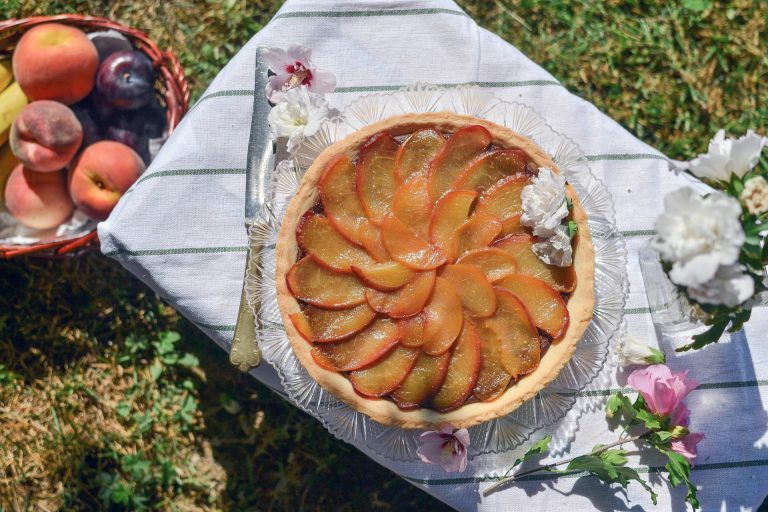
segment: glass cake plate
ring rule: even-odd
[[[556,427],[553,442],[554,451],[563,450],[575,433],[581,413],[596,406],[592,400],[579,401],[576,408],[578,394],[588,386],[603,369],[603,376],[615,362],[609,355],[612,343],[621,329],[628,286],[626,270],[627,254],[624,242],[615,225],[613,200],[603,184],[592,174],[582,150],[570,139],[552,129],[538,113],[526,105],[503,101],[479,87],[442,88],[426,84],[416,84],[391,93],[366,95],[358,99],[325,123],[314,135],[305,139],[292,155],[293,165],[280,165],[268,192],[269,200],[261,218],[252,227],[249,238],[253,258],[246,276],[246,295],[257,321],[257,338],[265,360],[274,367],[289,398],[294,404],[319,420],[336,437],[347,442],[362,444],[389,460],[415,461],[420,431],[385,426],[354,410],[327,392],[312,379],[294,355],[280,317],[275,286],[275,245],[285,209],[298,188],[303,174],[325,148],[364,126],[389,117],[406,113],[449,111],[484,118],[530,138],[549,154],[575,189],[588,216],[595,252],[595,305],[593,319],[580,341],[573,356],[555,379],[530,400],[512,413],[470,428],[470,458],[483,454],[504,452],[520,447],[535,431],[552,426],[566,416],[565,424]]]

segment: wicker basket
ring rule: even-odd
[[[88,32],[112,29],[125,35],[137,49],[142,51],[151,59],[156,75],[156,89],[166,108],[168,134],[176,127],[188,108],[190,91],[183,70],[176,56],[171,51],[163,51],[142,32],[107,19],[88,16],[66,14],[51,16],[41,16],[0,22],[0,55],[12,55],[16,42],[25,31],[34,26],[50,22],[56,22],[74,26]],[[25,254],[33,254],[46,257],[76,256],[98,247],[97,232],[94,230],[78,238],[61,241],[23,245],[0,245],[0,259],[13,257]]]

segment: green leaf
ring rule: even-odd
[[[620,466],[626,464],[627,460],[626,453],[628,453],[624,450],[618,449],[614,449],[610,450],[607,450],[601,453],[600,457],[604,462],[605,464],[618,465]]]
[[[674,487],[681,485],[687,485],[686,501],[690,503],[695,510],[701,507],[697,497],[697,490],[695,486],[690,480],[691,465],[682,455],[672,451],[667,450],[662,452],[670,459],[664,468],[668,471],[670,484]]]
[[[610,419],[620,412],[630,421],[634,419],[636,415],[635,409],[628,397],[621,392],[617,392],[608,399],[606,406],[606,414]]]
[[[693,337],[694,342],[676,349],[677,352],[682,352],[690,350],[697,350],[709,344],[717,342],[724,332],[729,322],[729,317],[717,319],[709,329]]]
[[[644,423],[645,427],[650,430],[656,430],[661,428],[661,423],[658,417],[657,417],[646,409],[641,409],[637,411],[636,419]]]
[[[577,234],[578,230],[578,225],[575,221],[569,220],[567,225],[568,229],[568,235],[571,239]]]
[[[198,358],[192,354],[186,352],[182,357],[178,359],[177,364],[184,367],[189,368],[198,367],[200,363]]]
[[[652,433],[647,439],[651,444],[658,445],[665,445],[670,442],[673,438],[673,433],[669,431],[661,430]]]
[[[645,362],[648,364],[663,364],[666,362],[666,358],[665,353],[659,350],[652,347],[647,347],[651,350],[651,355],[645,357]]]
[[[116,413],[123,418],[128,418],[130,415],[132,409],[129,403],[124,401],[120,401],[116,407]]]
[[[692,11],[699,12],[706,10],[710,5],[710,0],[683,0],[683,6],[687,9]]]
[[[552,435],[547,435],[538,441],[528,449],[528,451],[521,457],[516,459],[512,465],[510,469],[514,468],[523,462],[537,455],[544,454],[548,453],[549,445],[552,439]]]
[[[149,371],[151,378],[156,382],[162,373],[163,369],[163,364],[156,358],[151,365]]]

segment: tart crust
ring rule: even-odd
[[[447,112],[397,115],[368,126],[331,145],[319,155],[304,175],[300,188],[286,210],[276,245],[276,283],[278,303],[284,326],[294,352],[311,377],[335,397],[381,424],[406,428],[433,429],[445,421],[459,428],[465,428],[505,415],[518,408],[554,379],[569,360],[592,317],[594,305],[594,251],[586,216],[570,184],[567,192],[573,203],[572,217],[580,226],[574,244],[574,265],[577,278],[576,286],[567,303],[570,319],[568,328],[563,338],[551,345],[542,357],[538,367],[530,374],[521,378],[496,399],[489,402],[469,402],[452,411],[443,413],[427,408],[403,411],[392,400],[367,398],[356,393],[347,377],[339,373],[325,369],[316,364],[311,355],[311,344],[302,337],[294,327],[288,315],[301,311],[300,305],[287,288],[286,274],[297,260],[299,250],[295,235],[297,225],[303,214],[315,205],[319,198],[318,183],[323,171],[330,160],[340,154],[345,154],[354,160],[358,155],[358,149],[367,138],[383,130],[394,136],[409,134],[421,128],[432,127],[444,133],[452,133],[465,126],[482,125],[490,131],[494,143],[502,148],[521,148],[538,167],[547,167],[556,172],[561,172],[544,151],[529,139],[503,127],[479,118]]]

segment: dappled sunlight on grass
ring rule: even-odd
[[[43,510],[111,508],[116,509],[318,509],[351,510],[438,509],[442,505],[330,435],[319,424],[228,364],[226,355],[190,323],[116,263],[96,253],[77,259],[53,261],[24,258],[0,263],[0,508],[21,509],[33,504]],[[705,149],[706,142],[720,126],[738,135],[749,127],[764,130],[768,118],[768,90],[760,85],[768,71],[763,43],[768,37],[759,2],[740,0],[708,8],[705,0],[673,3],[536,1],[505,2],[459,2],[481,25],[497,33],[547,69],[568,88],[598,106],[646,142],[676,158],[687,158]],[[7,0],[0,9],[1,18],[64,12],[79,12],[108,17],[147,31],[160,46],[177,52],[197,98],[223,65],[276,11],[281,3],[264,0]],[[677,5],[683,3],[707,8],[693,11]]]

